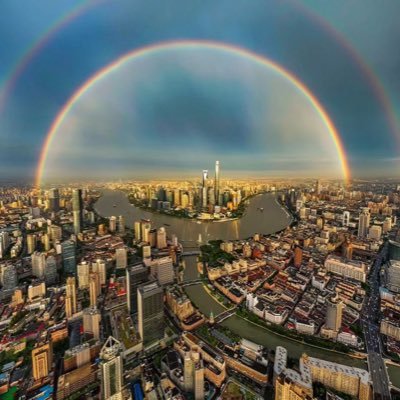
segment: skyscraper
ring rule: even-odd
[[[119,269],[123,269],[127,267],[127,262],[128,258],[127,253],[127,249],[124,247],[120,248],[117,248],[115,254],[116,264],[116,268]]]
[[[215,166],[215,175],[214,188],[215,204],[220,206],[219,201],[220,181],[220,165],[219,161],[216,161]]]
[[[96,272],[99,274],[100,284],[101,285],[105,285],[106,283],[106,263],[105,261],[101,259],[97,259],[95,263],[94,261],[91,266],[92,266],[92,272]]]
[[[141,224],[141,239],[144,243],[145,242],[149,243],[149,236],[151,228],[151,226],[150,222],[146,221],[143,221]]]
[[[141,262],[134,265],[130,266],[126,269],[126,275],[127,297],[127,303],[129,312],[133,314],[137,313],[138,308],[137,295],[137,290],[139,286],[143,284],[149,280],[149,272],[147,267]]]
[[[343,226],[348,226],[350,221],[350,212],[348,211],[344,211],[343,214]]]
[[[163,301],[163,288],[156,282],[152,282],[140,286],[138,289],[138,318],[139,332],[145,346],[160,340],[164,337],[164,324]]]
[[[101,292],[100,278],[99,273],[95,272],[91,272],[89,276],[89,288],[90,306],[92,307],[96,307],[97,303],[97,299]]]
[[[62,245],[62,258],[64,271],[65,273],[75,275],[76,273],[76,259],[75,242],[72,240],[69,240],[62,242],[61,247]]]
[[[122,350],[121,343],[111,336],[110,336],[105,343],[100,352],[100,365],[99,365],[101,377],[101,399],[106,400],[122,400],[123,378],[123,366],[121,354]]]
[[[49,255],[46,260],[44,276],[45,278],[46,285],[52,285],[56,283],[57,279],[57,266],[56,259],[53,255]]]
[[[201,355],[198,349],[194,347],[191,351],[186,352],[184,358],[184,383],[185,391],[194,393],[194,400],[200,400],[204,399],[204,369],[203,360],[201,359]]]
[[[150,271],[153,277],[157,279],[158,283],[161,285],[167,285],[173,283],[175,275],[174,273],[173,260],[171,256],[164,257],[158,258],[151,260],[145,260],[146,265],[150,266]]]
[[[101,314],[100,312],[97,308],[93,307],[92,308],[88,308],[83,311],[83,330],[85,334],[89,334],[93,336],[93,338],[97,340],[100,339],[100,330]]]
[[[50,211],[57,212],[60,210],[60,201],[59,190],[55,188],[49,190],[49,207]]]
[[[16,266],[12,264],[6,265],[8,264],[5,264],[0,266],[0,276],[2,285],[4,290],[13,290],[17,286],[18,280]]]
[[[319,194],[317,195],[321,194],[321,187],[320,180],[317,180],[316,183],[316,189],[315,189],[317,194]]]
[[[364,207],[366,208],[363,208],[359,216],[358,233],[358,237],[362,237],[363,238],[367,236],[369,228],[370,222],[370,215],[369,208]]]
[[[116,232],[117,226],[117,218],[115,216],[111,216],[109,219],[109,228],[110,232]]]
[[[66,287],[66,294],[65,305],[66,317],[69,318],[74,314],[75,314],[77,310],[76,293],[76,282],[75,277],[69,277],[67,278]]]
[[[201,194],[202,198],[202,207],[205,208],[207,207],[208,193],[207,186],[208,170],[203,170],[202,173],[202,190]]]
[[[159,249],[163,249],[167,247],[167,240],[166,231],[164,227],[160,227],[157,231],[157,248]]]
[[[90,264],[86,261],[82,261],[77,265],[77,269],[78,285],[79,289],[85,289],[89,288],[89,284]]]
[[[135,221],[134,224],[134,228],[135,240],[138,242],[140,242],[142,237],[142,233],[141,222],[139,221]]]
[[[10,246],[10,242],[9,233],[5,231],[1,232],[0,233],[0,258],[4,258],[3,257],[7,251],[9,246]],[[28,247],[28,253],[29,251],[29,245]]]
[[[118,231],[120,234],[124,234],[125,232],[125,219],[121,214],[118,218]]]
[[[342,301],[337,298],[333,297],[327,300],[327,310],[325,326],[328,329],[337,332],[340,330],[342,323],[342,315],[344,307]]]
[[[36,247],[36,235],[34,234],[28,234],[27,237],[27,253],[30,254],[31,254],[35,251]]]
[[[72,204],[73,216],[74,232],[76,235],[80,233],[82,229],[83,223],[83,211],[82,190],[80,189],[74,189],[72,192]]]
[[[35,251],[31,256],[32,270],[32,274],[36,277],[40,279],[44,277],[46,262],[46,258],[45,253],[43,253]]]

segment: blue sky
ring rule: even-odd
[[[37,40],[64,15],[78,6],[93,3],[86,11],[54,34],[24,69],[11,89],[0,113],[0,178],[31,178],[34,174],[41,146],[47,131],[58,111],[76,89],[96,71],[128,51],[160,41],[183,39],[202,39],[215,40],[243,47],[270,58],[296,74],[321,101],[340,132],[354,176],[396,175],[398,168],[398,140],[391,131],[383,108],[373,89],[355,60],[331,32],[323,27],[324,22],[330,24],[360,55],[376,74],[385,89],[395,114],[400,112],[400,55],[397,49],[400,38],[400,27],[396,20],[400,7],[398,1],[385,1],[384,7],[372,0],[344,1],[270,1],[246,0],[196,1],[173,0],[166,2],[156,1],[108,0],[88,2],[78,1],[55,2],[51,0],[2,0],[0,17],[0,83],[4,85],[18,61]],[[114,168],[115,177],[141,175],[151,165],[155,174],[157,169],[175,174],[180,170],[195,171],[202,165],[204,153],[193,151],[193,157],[188,157],[188,137],[200,146],[212,142],[216,146],[208,149],[210,157],[217,155],[224,161],[226,172],[239,170],[233,159],[241,159],[240,169],[253,172],[258,170],[268,176],[279,170],[289,175],[295,172],[300,149],[295,150],[295,140],[273,151],[281,161],[279,166],[267,165],[262,154],[264,147],[266,156],[273,147],[270,141],[259,145],[260,136],[254,126],[255,117],[250,124],[242,111],[248,107],[257,108],[255,85],[246,86],[247,81],[236,87],[228,82],[223,89],[212,86],[212,77],[197,80],[193,70],[185,79],[164,71],[158,90],[164,90],[175,105],[159,103],[160,95],[149,95],[147,82],[153,80],[162,71],[154,68],[154,76],[146,75],[143,91],[140,127],[156,126],[141,150],[141,159],[136,153],[137,141],[131,155],[140,162]],[[132,94],[117,92],[118,82],[111,89],[121,117],[115,125],[122,154],[127,142],[126,132],[138,129],[122,104],[128,105]],[[82,175],[102,172],[99,164],[87,162],[87,158],[75,156],[73,165],[82,167]],[[167,162],[156,155],[166,151],[166,139],[173,139],[176,144]],[[90,131],[97,116],[81,114],[81,121]],[[271,118],[265,122],[264,132],[271,132]],[[118,148],[114,153],[113,165],[119,165]],[[172,120],[173,132],[165,128],[165,122]],[[271,139],[280,134],[278,130],[264,136]],[[289,121],[294,116],[289,113],[280,116]],[[68,170],[68,159],[66,150],[63,161]],[[74,132],[79,138],[87,132]],[[246,98],[244,92],[252,94],[252,99]],[[293,96],[287,94],[288,104]],[[269,101],[275,97],[269,92]],[[135,96],[139,87],[134,86]],[[109,119],[116,118],[115,112]]]

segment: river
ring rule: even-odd
[[[133,228],[133,222],[142,219],[151,219],[153,227],[160,227],[165,225],[169,234],[176,234],[183,245],[190,246],[196,246],[200,235],[203,242],[214,239],[233,240],[247,238],[253,236],[256,232],[266,234],[276,232],[286,227],[291,221],[291,217],[277,202],[274,194],[270,193],[258,195],[250,199],[242,219],[219,222],[203,222],[161,214],[149,212],[134,206],[130,203],[124,192],[120,191],[115,191],[106,189],[95,205],[96,212],[105,217],[116,216],[122,215],[129,226]],[[263,207],[263,211],[259,210]]]
[[[277,202],[274,194],[262,194],[250,199],[244,215],[241,219],[233,221],[217,222],[203,222],[199,224],[194,221],[158,214],[154,214],[140,209],[132,205],[124,193],[120,191],[104,190],[102,195],[95,205],[97,213],[105,217],[123,215],[128,226],[133,226],[134,221],[142,219],[151,219],[153,227],[159,227],[167,224],[167,230],[169,234],[176,234],[185,247],[194,247],[200,233],[203,241],[214,239],[244,239],[250,237],[256,232],[264,234],[270,234],[283,229],[291,222],[291,218],[287,213]],[[316,357],[348,365],[366,368],[365,361],[352,358],[348,356],[331,352],[295,342],[275,334],[235,316],[226,319],[222,324],[240,336],[261,344],[270,349],[274,349],[278,345],[284,346],[288,351],[290,357],[298,358],[304,353]],[[185,289],[195,305],[207,316],[212,312],[216,315],[223,311],[223,307],[208,294],[202,285],[187,286]],[[196,256],[185,257],[186,266],[184,280],[192,280],[198,276],[196,265]]]

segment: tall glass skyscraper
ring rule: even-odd
[[[133,314],[137,313],[138,309],[138,300],[137,293],[138,287],[142,285],[149,280],[149,272],[147,267],[141,262],[134,265],[130,266],[126,269],[127,303],[129,312]]]
[[[83,225],[83,211],[82,190],[80,189],[74,189],[72,193],[72,204],[73,216],[74,232],[76,235],[80,233]]]
[[[152,282],[143,285],[138,288],[138,318],[139,332],[145,346],[160,340],[164,337],[164,323],[163,300],[163,288],[156,282]]]
[[[50,211],[58,212],[60,209],[60,201],[59,190],[55,188],[49,190],[49,207]]]
[[[62,242],[61,247],[62,245],[62,257],[64,272],[67,274],[72,275],[76,275],[76,246],[74,241],[72,240],[69,240]]]
[[[123,363],[121,354],[122,350],[121,343],[111,336],[110,336],[102,348],[100,354],[100,361],[99,366],[101,378],[101,399],[107,400],[110,399],[122,399],[123,379]]]

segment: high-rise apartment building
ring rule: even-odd
[[[117,218],[115,216],[111,216],[109,219],[109,229],[111,233],[112,231],[112,233],[116,232],[117,228]]]
[[[143,242],[150,243],[150,238],[149,238],[151,227],[151,226],[150,222],[144,221],[141,224],[141,239]]]
[[[32,270],[32,274],[36,277],[40,279],[42,279],[44,276],[46,264],[46,257],[45,253],[43,253],[35,251],[31,256]]]
[[[125,232],[125,226],[126,224],[125,219],[121,214],[118,218],[118,231],[120,234],[124,234]]]
[[[325,328],[337,332],[340,330],[342,323],[342,318],[343,310],[344,306],[342,301],[337,298],[333,298],[327,299],[326,304],[327,302],[327,311],[325,324]]]
[[[342,222],[343,226],[349,226],[350,220],[350,212],[348,211],[344,211],[343,213],[343,217],[341,218],[343,218]]]
[[[97,259],[96,261],[92,263],[91,268],[92,266],[92,272],[96,272],[99,274],[100,284],[102,286],[106,284],[106,270],[107,270],[105,261],[101,259]]]
[[[77,309],[76,290],[76,281],[75,277],[68,277],[67,279],[66,286],[66,290],[65,307],[66,317],[69,318],[76,313]]]
[[[142,233],[141,222],[139,221],[135,221],[134,224],[134,228],[135,240],[138,242],[140,242],[142,238]]]
[[[115,252],[116,266],[117,269],[124,269],[126,268],[128,263],[127,248],[123,247],[121,248],[117,248]]]
[[[83,329],[84,333],[92,335],[94,339],[98,340],[99,338],[100,340],[100,330],[101,314],[99,310],[94,307],[90,308],[88,308],[83,311]]]
[[[57,271],[57,266],[56,259],[53,255],[49,255],[46,259],[44,275],[44,280],[45,278],[46,285],[52,285],[56,283],[58,278]]]
[[[89,290],[90,306],[92,307],[96,307],[97,303],[97,299],[101,292],[100,277],[98,273],[96,272],[91,272],[89,276]]]
[[[2,264],[4,265],[0,265],[0,275],[1,283],[2,285],[4,290],[12,290],[16,288],[18,281],[16,266],[12,264]]]
[[[0,232],[0,259],[3,258],[8,249],[10,245],[10,240],[8,232],[2,231],[4,232]]]
[[[50,236],[53,243],[53,244],[57,241],[61,241],[62,237],[62,229],[60,226],[52,224],[49,228]]]
[[[157,231],[157,248],[159,249],[163,249],[167,247],[167,237],[166,230],[164,227],[160,227]]]
[[[358,237],[363,238],[367,237],[368,232],[370,224],[370,213],[369,208],[364,207],[366,208],[363,208],[359,216],[358,231]]]
[[[80,289],[85,289],[89,288],[89,282],[90,266],[88,262],[87,261],[83,261],[77,265],[77,269],[78,285]]]
[[[31,254],[35,251],[36,247],[36,235],[34,234],[28,234],[27,237],[27,253],[30,254]]]
[[[160,285],[167,285],[173,283],[175,275],[174,273],[173,260],[169,255],[165,257],[159,258],[151,260],[144,260],[145,264],[149,266],[151,274],[157,280]]]

